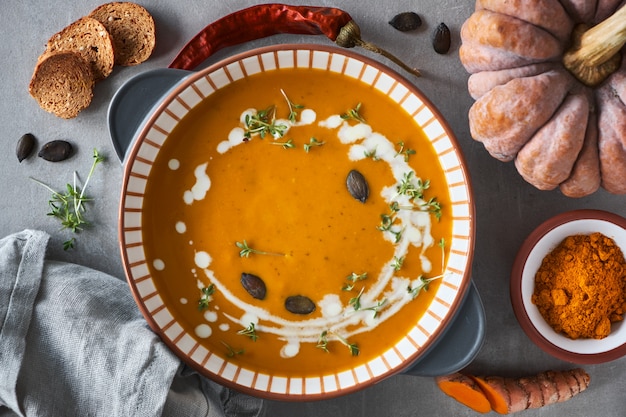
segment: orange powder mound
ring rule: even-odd
[[[622,252],[612,239],[600,233],[595,233],[588,235],[575,235],[567,237],[549,254],[544,259],[535,277],[535,287],[532,301],[538,308],[543,317],[554,330],[572,339],[583,338],[601,339],[609,335],[611,328],[611,323],[623,320],[623,314],[626,308],[626,262]]]

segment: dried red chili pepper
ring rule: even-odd
[[[296,6],[275,3],[258,5],[237,11],[222,18],[208,25],[190,41],[184,47],[168,67],[172,68],[185,69],[191,70],[222,48],[235,45],[281,33],[298,34],[324,35],[341,47],[350,48],[357,46],[381,54],[416,76],[420,76],[419,71],[409,67],[393,55],[378,47],[361,39],[359,27],[348,13],[337,8],[326,7]]]

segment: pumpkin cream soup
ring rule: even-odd
[[[432,147],[414,120],[383,94],[361,82],[342,75],[314,69],[280,69],[238,80],[208,96],[179,122],[160,151],[150,173],[143,209],[143,242],[154,280],[176,320],[211,352],[249,369],[276,374],[316,375],[340,371],[371,360],[394,345],[413,328],[430,303],[442,275],[451,237],[451,217],[447,184]]]

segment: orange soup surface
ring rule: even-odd
[[[177,321],[210,352],[246,368],[275,375],[316,375],[334,373],[368,362],[397,343],[417,323],[431,301],[440,280],[451,237],[451,217],[447,185],[432,146],[414,120],[380,91],[345,76],[315,69],[280,69],[244,78],[216,91],[187,114],[177,125],[161,149],[152,168],[144,200],[142,220],[146,255],[155,284]]]

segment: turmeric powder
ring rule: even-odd
[[[589,235],[575,235],[567,237],[550,253],[544,258],[540,267],[535,276],[535,287],[532,300],[546,321],[556,332],[561,333],[572,339],[585,338],[601,339],[609,335],[611,328],[611,323],[623,320],[623,315],[626,308],[626,262],[622,252],[612,239],[600,233],[594,233]]]

